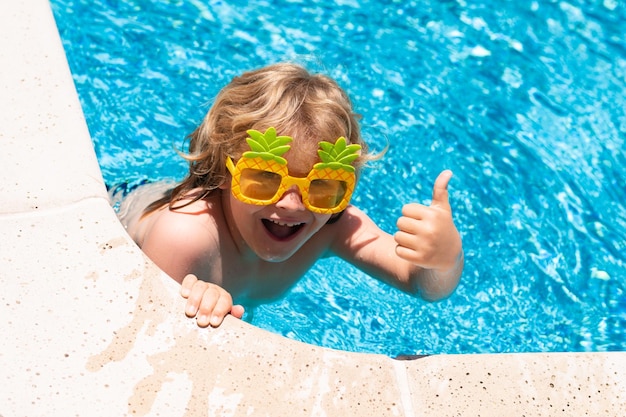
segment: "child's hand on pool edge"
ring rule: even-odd
[[[397,222],[398,232],[393,236],[397,244],[396,251],[398,256],[423,268],[443,272],[456,268],[462,253],[462,244],[459,232],[453,222],[447,187],[453,173],[449,170],[445,170],[439,174],[433,187],[433,196],[430,206],[414,203],[406,204],[402,210],[402,215]]]
[[[182,280],[181,295],[188,300],[185,309],[185,314],[189,317],[196,317],[196,322],[199,327],[206,327],[210,325],[214,327],[220,326],[225,316],[230,314],[237,318],[241,319],[244,313],[244,308],[240,305],[233,305],[233,301],[231,295],[225,290],[219,286],[214,284],[199,280],[195,275],[189,274]]]

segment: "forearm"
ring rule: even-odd
[[[420,297],[427,301],[437,301],[446,298],[452,294],[458,285],[464,266],[464,253],[462,249],[456,258],[453,266],[444,270],[430,269],[419,268],[412,277],[411,281],[413,292],[419,294]]]

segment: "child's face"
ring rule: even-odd
[[[224,194],[230,208],[231,222],[235,225],[240,237],[251,250],[260,258],[269,262],[281,262],[290,258],[325,225],[331,215],[315,213],[309,210],[303,205],[300,191],[297,186],[293,186],[286,191],[276,203],[264,206],[244,203],[240,201],[231,194],[229,181]],[[285,156],[288,162],[289,174],[298,177],[306,177],[316,161],[315,156],[304,156],[300,154],[297,158],[289,158],[290,151]]]

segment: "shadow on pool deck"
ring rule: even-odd
[[[0,6],[0,72],[1,205],[0,222],[0,253],[2,332],[0,367],[3,371],[0,405],[1,416],[108,415],[201,415],[334,416],[581,415],[626,416],[626,353],[585,353],[470,355],[438,355],[412,360],[394,360],[383,356],[341,352],[290,341],[229,317],[220,329],[200,329],[182,314],[184,301],[178,294],[178,285],[147,260],[121,227],[108,203],[104,184],[48,2],[43,0],[4,1]]]

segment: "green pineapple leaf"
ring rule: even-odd
[[[318,150],[318,154],[322,162],[316,164],[313,168],[320,169],[329,168],[334,170],[343,169],[349,172],[354,172],[355,168],[350,164],[360,156],[358,152],[361,148],[361,145],[355,144],[347,145],[345,137],[341,137],[333,144],[325,141],[319,142],[320,150]]]
[[[357,152],[361,149],[361,146],[356,144],[352,144],[354,145],[350,145],[345,148],[339,153],[338,152],[337,159],[339,160],[343,160],[344,158],[348,158],[352,156],[354,156],[358,157],[359,156]]]
[[[285,153],[290,149],[290,145],[285,145],[283,146],[278,146],[270,150],[271,153],[276,156],[281,156]]]
[[[320,149],[329,154],[334,150],[334,146],[332,143],[324,141],[320,142],[319,143]]]
[[[269,127],[265,133],[252,129],[248,130],[247,132],[249,136],[246,140],[251,150],[244,152],[242,156],[248,158],[254,158],[259,157],[266,161],[273,160],[283,165],[287,163],[286,159],[281,156],[290,149],[290,145],[288,145],[293,139],[289,136],[277,136],[275,128]]]
[[[266,141],[265,135],[261,132],[253,129],[251,129],[247,131],[248,135],[254,140],[259,143],[265,143]]]
[[[246,141],[250,147],[251,150],[255,152],[263,152],[266,150],[264,146],[259,142],[251,138],[247,138]]]
[[[338,161],[343,164],[350,164],[360,156],[359,154],[353,154],[355,153],[340,157],[342,158],[338,158]]]

